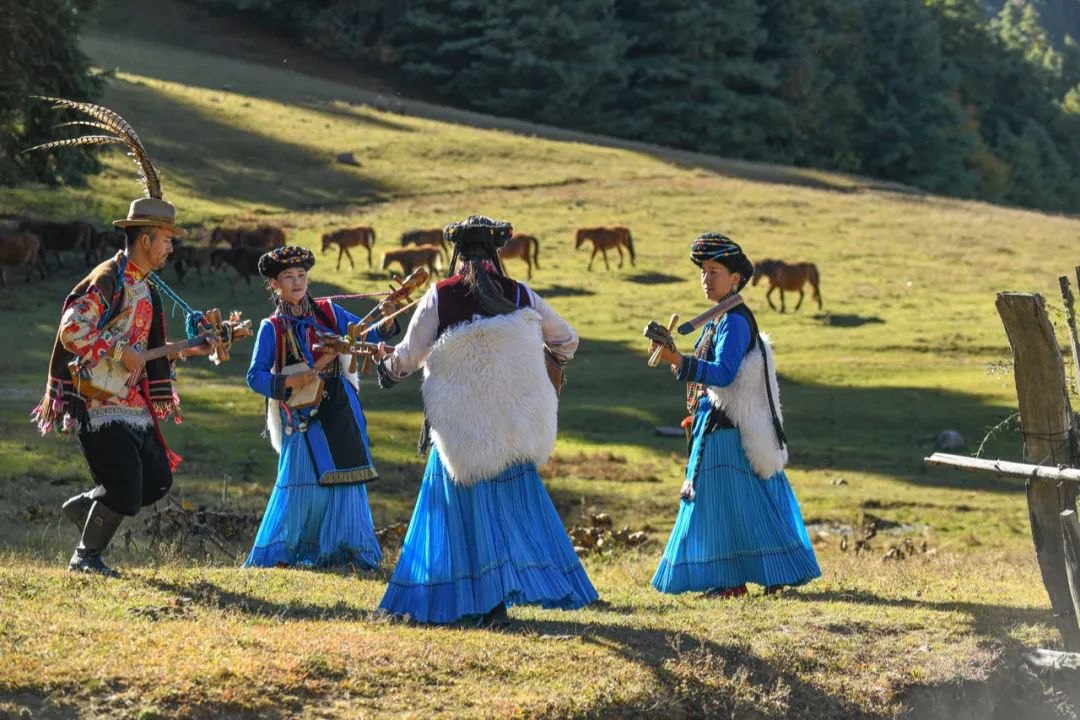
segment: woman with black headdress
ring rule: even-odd
[[[557,394],[545,368],[545,347],[560,363],[571,359],[578,345],[577,333],[533,291],[503,274],[496,251],[511,237],[512,226],[479,215],[446,227],[445,238],[455,245],[449,278],[433,287],[422,299],[401,343],[391,349],[383,347],[377,367],[381,386],[388,388],[423,366],[425,421],[421,452],[433,445],[398,563],[380,607],[387,612],[434,624],[469,619],[485,625],[505,623],[507,605],[538,604],[546,608],[577,609],[598,598],[536,470],[552,453],[557,429]]]
[[[747,594],[746,582],[761,584],[770,594],[787,585],[799,585],[821,575],[796,500],[783,469],[788,459],[772,351],[766,336],[759,334],[755,317],[737,295],[754,274],[753,266],[738,244],[719,233],[705,233],[692,242],[690,258],[701,270],[701,285],[708,300],[716,303],[736,301],[733,308],[705,325],[691,356],[680,355],[666,329],[652,322],[645,333],[677,379],[688,383],[687,406],[690,417],[690,449],[678,516],[652,583],[661,592],[705,591],[709,597],[729,598]]]
[[[373,569],[383,558],[375,535],[365,485],[378,477],[372,460],[363,410],[358,396],[355,373],[348,373],[348,359],[320,351],[317,347],[320,333],[343,335],[359,318],[327,299],[310,297],[307,273],[316,261],[310,249],[288,245],[262,255],[257,266],[274,295],[275,312],[261,322],[247,376],[248,387],[267,398],[267,429],[273,446],[279,453],[277,478],[245,567],[356,565]],[[394,330],[370,330],[365,341],[377,342],[391,336]]]

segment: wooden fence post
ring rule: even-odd
[[[1041,295],[1022,293],[998,293],[996,304],[1012,349],[1015,381],[1024,440],[1024,461],[1036,465],[1074,465],[1072,437],[1072,413],[1068,397],[1062,356]],[[1057,483],[1030,479],[1026,485],[1032,535],[1043,580],[1049,596],[1056,623],[1067,651],[1080,651],[1080,631],[1067,575],[1065,549],[1060,515],[1063,510]]]
[[[1060,276],[1059,283],[1066,315],[1066,321],[1070,332],[1071,348],[1074,365],[1076,390],[1080,393],[1080,336],[1078,336],[1074,297],[1071,290],[1068,276]],[[1080,266],[1076,270],[1078,285],[1080,291]]]

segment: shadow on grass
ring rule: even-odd
[[[562,285],[554,285],[547,288],[534,288],[543,298],[568,297],[578,297],[591,296],[596,295],[594,291],[579,287],[574,287]]]
[[[225,589],[210,581],[200,580],[190,585],[185,585],[152,578],[138,578],[139,581],[157,590],[188,598],[197,606],[210,610],[238,613],[249,616],[286,621],[318,621],[363,622],[371,619],[374,611],[349,605],[342,600],[330,605],[316,605],[300,603],[284,603],[269,601],[244,593]],[[387,582],[390,572],[386,569],[363,571],[363,577]],[[288,569],[280,572],[302,572],[343,574],[339,571],[312,569],[308,570]]]
[[[968,439],[971,452],[986,431],[1014,412],[1013,408],[988,402],[979,396],[936,388],[879,386],[825,385],[799,381],[780,375],[785,427],[793,465],[797,467],[890,474],[914,485],[1013,493],[1023,491],[1023,481],[927,468],[922,461],[929,449],[919,441],[928,434],[952,428]],[[684,385],[674,380],[667,370],[647,368],[644,343],[583,339],[575,360],[567,368],[567,385],[560,398],[560,435],[596,444],[630,444],[685,455],[685,445],[681,438],[658,438],[653,434],[656,426],[677,425],[686,415]],[[1004,435],[986,444],[985,457],[1019,455],[1021,443],[1019,436]]]
[[[659,688],[646,696],[620,702],[601,701],[583,713],[589,717],[770,717],[875,720],[891,716],[872,713],[803,680],[797,674],[782,670],[743,647],[714,641],[694,635],[615,624],[549,620],[513,622],[504,632],[553,637],[572,636],[616,653],[628,662],[636,664],[649,671]]]
[[[216,119],[213,114],[195,108],[143,83],[114,79],[108,86],[109,102],[123,108],[125,117],[136,127],[144,127],[139,118],[153,117],[152,131],[147,131],[147,144],[158,166],[169,176],[186,178],[194,191],[217,200],[275,206],[293,211],[376,199],[387,190],[355,169],[345,170],[335,163],[333,155],[320,153],[303,146],[282,141],[266,133],[249,131]],[[173,184],[172,193],[180,194]]]
[[[991,637],[1012,649],[1019,650],[1025,646],[1009,637],[1009,632],[1012,627],[1020,624],[1053,626],[1053,615],[1050,609],[1027,608],[959,601],[938,601],[883,597],[864,590],[816,590],[801,588],[793,592],[785,593],[784,598],[802,602],[848,603],[868,606],[919,609],[963,613],[969,616],[977,633]]]
[[[657,272],[648,272],[646,273],[640,273],[627,277],[626,280],[633,283],[647,285],[683,283],[687,277],[670,275]]]
[[[293,38],[187,8],[179,10],[174,2],[156,8],[171,13],[169,22],[163,24],[156,13],[135,12],[134,2],[108,2],[97,29],[106,35],[90,39],[94,42],[106,42],[113,36],[136,37],[155,43],[153,48],[170,44],[209,54],[243,58],[263,66],[264,78],[249,72],[243,93],[293,104],[295,80],[278,81],[266,72],[290,67],[309,75],[312,95],[346,99],[352,103],[365,103],[432,120],[486,129],[496,129],[532,137],[621,149],[683,168],[752,181],[806,187],[850,193],[870,188],[922,197],[925,192],[898,183],[819,170],[722,157],[502,117],[498,117],[399,97],[400,78],[388,77],[385,67],[375,63],[358,64],[358,60],[336,62],[299,45]],[[186,63],[155,64],[151,70],[142,69],[135,57],[134,72],[149,72],[164,80],[215,90],[237,81],[225,69],[208,63],[197,76]],[[350,112],[320,99],[303,98],[302,107],[354,116]],[[190,25],[192,33],[175,30]],[[366,116],[355,118],[359,121],[371,121]],[[336,84],[324,85],[323,77]],[[159,22],[146,23],[148,16]]]
[[[834,327],[849,328],[860,327],[869,324],[884,324],[884,320],[876,316],[865,316],[854,314],[842,314],[820,313],[811,317],[824,325]]]

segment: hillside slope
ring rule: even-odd
[[[567,525],[601,509],[632,528],[649,527],[650,543],[585,560],[606,603],[576,614],[514,608],[515,627],[505,633],[415,628],[372,617],[395,553],[380,573],[241,572],[232,556],[148,543],[137,522],[131,543],[112,551],[130,579],[111,584],[70,577],[60,569],[74,534],[58,522],[57,503],[89,480],[72,443],[38,438],[25,418],[42,386],[59,303],[79,272],[73,268],[45,282],[0,290],[3,390],[0,394],[0,604],[0,709],[131,716],[318,715],[329,717],[452,715],[606,716],[894,717],[913,688],[954,688],[960,694],[1013,664],[1020,646],[1053,644],[1052,622],[1030,548],[1022,484],[926,470],[921,437],[948,428],[960,430],[972,446],[1016,405],[1010,375],[996,370],[1009,354],[992,302],[1002,288],[1054,293],[1056,276],[1074,266],[1077,220],[871,188],[834,175],[810,184],[765,166],[738,173],[721,159],[688,160],[652,149],[607,147],[491,129],[472,116],[420,117],[416,106],[381,103],[363,88],[274,66],[99,28],[84,45],[97,65],[115,71],[105,102],[130,120],[142,136],[185,223],[272,222],[285,226],[292,241],[316,246],[325,229],[361,221],[375,226],[381,251],[408,228],[439,225],[477,211],[504,218],[541,240],[540,267],[531,283],[576,326],[584,341],[562,399],[557,456],[542,472]],[[747,296],[777,348],[787,429],[792,441],[792,481],[814,533],[825,578],[774,601],[758,595],[731,603],[659,596],[647,586],[675,512],[684,449],[680,440],[655,437],[653,428],[682,419],[682,390],[666,372],[646,369],[640,328],[675,311],[688,318],[704,308],[686,244],[704,228],[729,232],[756,258],[810,259],[822,269],[823,311],[808,297],[799,313],[770,312],[758,285]],[[166,432],[185,459],[177,478],[177,498],[257,514],[270,490],[276,458],[260,435],[264,404],[243,385],[246,347],[220,368],[190,361],[179,369],[185,423]],[[377,526],[408,519],[421,470],[413,445],[422,416],[416,382],[385,394],[366,379],[362,394],[382,481],[370,490]],[[130,160],[110,153],[105,172],[82,189],[0,188],[0,214],[115,218],[137,191]],[[637,265],[586,270],[587,252],[572,249],[575,227],[616,222],[633,228]],[[217,274],[173,285],[195,306],[239,309],[257,319],[269,308],[262,289]],[[377,267],[335,270],[333,255],[321,256],[312,274],[319,293],[365,291],[386,285]],[[885,529],[866,554],[841,550],[840,538],[877,517]],[[880,558],[906,536],[932,550],[896,563]],[[1018,457],[1019,436],[1006,432],[987,452]],[[355,153],[359,168],[334,162],[343,150]],[[228,550],[242,552],[250,538],[241,535]]]

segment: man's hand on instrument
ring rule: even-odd
[[[135,373],[140,370],[145,366],[146,362],[143,354],[126,344],[123,349],[120,358],[126,369],[131,373]]]
[[[183,356],[206,356],[210,355],[219,349],[221,345],[221,339],[214,330],[207,330],[196,336],[203,339],[203,341],[185,350],[180,354]]]
[[[376,362],[380,362],[394,352],[395,346],[386,344],[385,342],[380,342],[376,348],[372,353],[372,359]]]
[[[318,375],[318,371],[313,368],[301,372],[295,373],[287,376],[284,383],[285,387],[289,389],[296,389],[301,388],[314,381]]]

